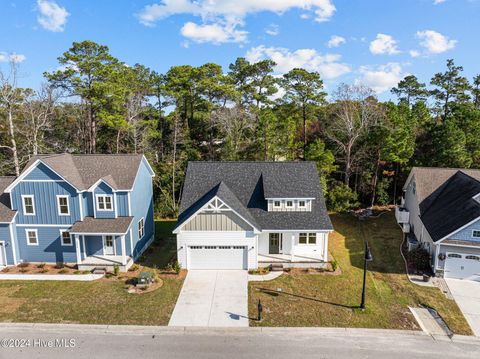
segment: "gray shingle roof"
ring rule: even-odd
[[[178,226],[182,223],[217,194],[225,198],[225,202],[259,230],[329,230],[333,228],[326,209],[315,163],[311,162],[189,162],[183,188]],[[314,198],[311,212],[268,212],[266,197],[301,198]],[[250,214],[251,220],[247,217],[246,212]]]
[[[472,198],[480,193],[480,182],[461,171],[458,171],[420,204],[422,209],[420,217],[433,241],[437,241],[441,239],[475,219],[480,217],[480,203],[476,200]]]
[[[110,185],[114,190],[128,190],[132,188],[137,172],[143,157],[142,154],[83,155],[71,154],[53,154],[51,155],[40,155],[32,157],[25,167],[24,171],[32,165],[36,160],[40,160],[64,178],[79,190],[85,190],[89,188],[99,180],[102,179]]]
[[[122,217],[107,219],[96,218],[90,217],[85,217],[83,221],[79,221],[74,223],[71,229],[71,233],[86,234],[125,234],[128,230],[131,223],[134,217]]]
[[[16,177],[0,177],[0,222],[11,222],[15,215],[16,211],[11,210],[10,200],[10,196],[8,193],[4,193],[4,190],[14,181]]]

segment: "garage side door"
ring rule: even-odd
[[[247,269],[247,253],[246,246],[188,246],[188,269]]]
[[[474,276],[480,276],[480,257],[475,255],[462,254],[458,253],[447,253],[447,257],[445,262],[444,277],[448,278],[467,279]]]

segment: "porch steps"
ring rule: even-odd
[[[282,263],[272,263],[271,266],[271,271],[283,271],[284,268]]]
[[[107,272],[107,268],[103,267],[97,267],[92,270],[93,275],[94,274],[100,274],[105,275]]]

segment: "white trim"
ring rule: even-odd
[[[20,182],[38,166],[38,164],[42,163],[44,165],[50,170],[57,175],[71,186],[78,191],[80,191],[76,187],[55,171],[49,166],[47,164],[40,160],[36,160],[32,165],[13,181],[3,192],[10,193],[15,186]]]
[[[57,212],[59,216],[70,216],[70,204],[69,195],[56,195],[57,203]],[[60,197],[61,198],[66,198],[67,200],[67,213],[61,213]]]
[[[36,215],[35,200],[35,196],[33,195],[21,195],[22,201],[23,215],[26,216],[34,216]],[[32,200],[33,213],[26,213],[25,203],[25,199],[27,198],[31,198]]]
[[[47,182],[45,183],[54,182],[59,182],[63,183],[65,182],[69,183],[67,181],[63,180],[22,180],[22,182]]]
[[[127,193],[128,209],[128,216],[131,216],[132,211],[131,206],[131,193],[129,192]]]
[[[139,238],[139,242],[145,235],[145,222],[144,217],[142,217],[138,220],[137,225],[137,233]],[[142,235],[140,238],[140,228],[139,226],[141,221],[143,221],[142,228]]]
[[[122,265],[126,265],[127,262],[126,257],[126,252],[125,239],[125,235],[121,235],[123,236],[120,236],[121,244],[121,249]]]
[[[117,209],[117,195],[114,191],[113,196],[113,203],[115,214],[115,218],[119,217],[118,216]]]
[[[26,244],[29,246],[38,246],[39,244],[38,231],[37,229],[27,228],[26,230],[25,228],[26,240]],[[36,242],[37,243],[30,243],[29,238],[28,232],[35,232]]]
[[[67,246],[65,247],[73,246],[73,240],[72,235],[69,230],[63,229],[61,229],[59,230],[60,234],[61,246]],[[63,233],[69,233],[70,237],[70,244],[65,244],[63,238]]]
[[[468,248],[480,250],[480,246],[468,245],[461,244],[445,243],[440,244],[443,246],[458,247]]]
[[[131,255],[133,258],[133,248],[134,250],[133,243],[133,238],[132,234],[133,232],[131,226],[129,231],[130,233],[130,241]]]
[[[108,183],[102,178],[101,178],[95,182],[92,186],[85,191],[89,192],[93,192],[94,189],[102,182],[106,184],[112,191],[112,192],[116,192],[117,190],[115,189]]]
[[[268,200],[314,200],[317,198],[313,197],[269,197],[264,199]]]
[[[7,266],[8,264],[6,253],[5,241],[1,240],[3,241],[0,241],[0,247],[3,248],[2,254],[4,262],[4,266]]]
[[[71,224],[16,224],[17,227],[71,227]]]
[[[105,233],[107,232],[100,233],[80,232],[76,232],[70,231],[71,234],[81,235],[92,236],[103,236],[108,235],[119,236],[124,235],[129,231],[127,230],[126,232],[122,233]]]
[[[12,253],[14,265],[17,265],[16,250],[14,234],[13,229],[13,223],[10,223],[9,225],[10,239],[11,239],[10,241],[12,245]]]
[[[142,155],[142,160],[146,160],[145,161],[147,165],[147,168],[150,172],[152,177],[155,177],[156,176],[155,172],[149,163],[146,157],[144,156],[146,155]],[[137,170],[137,175],[138,173],[138,168]],[[133,189],[133,186],[132,187]]]
[[[95,203],[96,211],[101,212],[110,212],[114,211],[113,195],[101,194],[96,194],[95,197]],[[106,198],[109,197],[110,199],[110,204],[112,208],[108,209],[106,209],[106,201],[104,201],[105,207],[105,209],[100,209],[99,207],[99,203],[98,199],[101,198]]]
[[[84,256],[86,259],[87,255],[86,246],[85,237],[86,236],[82,235],[81,234],[83,247],[84,252]]]
[[[178,227],[171,233],[176,234],[180,233],[181,229],[182,228],[193,219],[196,215],[202,211],[212,202],[216,199],[220,201],[231,211],[248,224],[253,228],[253,232],[256,233],[261,233],[254,225],[244,218],[229,206],[222,200],[217,196],[215,196],[211,199],[204,205],[194,213],[188,218]]]
[[[435,260],[434,271],[435,273],[437,269],[442,269],[438,267],[439,258],[438,257],[439,255],[440,245],[433,244],[435,245]]]
[[[77,264],[80,264],[81,262],[80,244],[78,236],[74,236],[75,243],[75,247],[76,253]]]
[[[83,194],[79,193],[78,195],[79,203],[80,216],[80,220],[83,221],[84,219],[83,202]]]
[[[325,233],[330,233],[334,231],[334,230],[314,229],[297,229],[293,230],[275,229],[264,229],[266,230],[261,229],[263,230],[259,233],[279,232],[298,232],[298,233],[302,232],[306,232]]]
[[[105,235],[102,235],[102,244],[103,256],[108,256],[111,254],[105,254],[105,250],[106,244],[105,246],[106,238],[108,236],[112,237],[113,245],[113,256],[116,256],[116,240],[115,235],[109,234]]]
[[[441,243],[441,242],[449,237],[454,234],[457,233],[462,230],[466,228],[480,219],[480,217],[478,217],[473,220],[469,222],[463,226],[452,232],[440,239],[435,242],[436,243]]]

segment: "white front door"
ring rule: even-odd
[[[0,267],[6,266],[6,256],[4,242],[0,242]]]
[[[467,279],[471,278],[475,278],[480,275],[480,256],[476,255],[472,255],[461,253],[447,253],[447,257],[445,261],[444,273],[444,277],[448,278]]]
[[[211,245],[207,246],[188,246],[188,269],[247,269],[247,246],[219,245]]]
[[[114,237],[108,235],[103,237],[104,253],[104,255],[115,255],[115,251],[114,244],[115,244]]]

